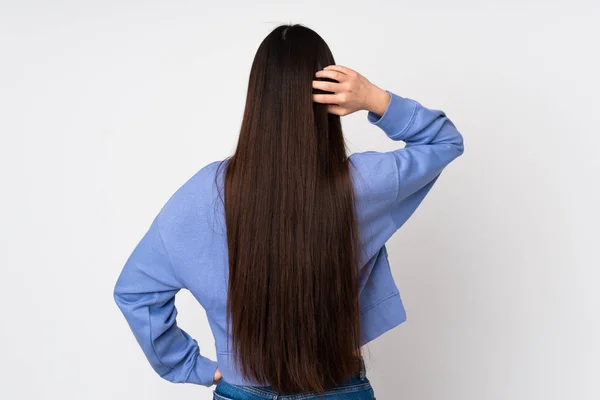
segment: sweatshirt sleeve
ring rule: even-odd
[[[394,171],[389,174],[391,181],[387,187],[394,188],[390,190],[389,211],[396,229],[400,228],[414,212],[436,181],[444,168],[452,161],[463,153],[464,147],[462,136],[452,122],[442,110],[428,109],[415,100],[402,97],[386,89],[391,97],[383,116],[368,111],[367,118],[370,123],[382,129],[389,138],[395,141],[404,141],[406,147],[383,153],[382,156],[390,159],[389,164]]]
[[[175,383],[190,383],[208,386],[212,385],[217,363],[201,355],[197,341],[177,325],[176,318],[175,296],[183,286],[177,278],[162,240],[159,225],[160,213],[154,220],[125,263],[114,288],[114,299],[124,316],[135,337],[151,366],[162,378]]]

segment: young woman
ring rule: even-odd
[[[237,147],[232,156],[204,165],[168,199],[127,261],[114,288],[114,297],[153,369],[165,380],[215,386],[214,399],[310,399],[324,396],[328,399],[374,399],[360,347],[406,320],[405,310],[390,270],[385,242],[411,217],[446,165],[463,153],[463,138],[443,111],[428,109],[415,101],[378,87],[353,69],[336,64],[328,46],[317,33],[299,24],[278,26],[260,44],[251,69],[245,109]],[[367,120],[395,141],[405,141],[405,147],[386,152],[366,151],[348,156],[339,117],[366,109]],[[197,342],[176,324],[175,294],[181,289],[188,289],[205,309],[215,339],[216,361],[201,355]]]

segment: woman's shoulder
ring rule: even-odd
[[[353,153],[349,158],[351,175],[356,192],[358,201],[364,203],[365,206],[373,206],[377,203],[382,203],[387,207],[395,200],[398,189],[398,172],[394,156],[389,152],[370,151]]]
[[[206,215],[207,209],[215,209],[217,204],[216,202],[222,195],[222,183],[221,174],[217,175],[217,173],[222,171],[223,166],[222,163],[227,159],[212,161],[204,165],[175,190],[160,210],[162,226],[180,227],[187,224],[198,222],[200,218]]]

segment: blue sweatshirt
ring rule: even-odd
[[[223,167],[217,174],[218,160],[205,165],[177,190],[162,207],[124,265],[114,288],[114,299],[153,369],[163,378],[172,382],[211,386],[217,366],[226,382],[242,385],[259,385],[242,376],[230,352],[231,338],[226,337],[226,310],[228,267],[227,245],[223,209],[214,180],[223,189]],[[377,126],[392,140],[405,142],[405,147],[386,152],[368,151],[351,154],[351,178],[355,188],[360,240],[366,249],[361,260],[359,294],[361,333],[361,345],[366,344],[407,319],[399,291],[392,277],[385,243],[410,217],[430,190],[446,165],[463,153],[463,138],[454,125],[442,111],[425,108],[416,101],[402,97],[388,90],[391,97],[383,116],[367,112],[367,121]],[[205,310],[215,340],[216,361],[203,356],[196,340],[176,324],[175,295],[182,289],[189,290]]]

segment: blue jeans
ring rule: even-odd
[[[222,379],[220,380],[213,391],[213,400],[306,400],[313,399],[332,400],[336,399],[351,400],[375,400],[374,391],[366,375],[364,360],[360,358],[360,372],[351,378],[346,382],[319,395],[313,392],[304,392],[292,394],[282,394],[276,391],[269,386],[251,386],[235,385],[227,382]]]

